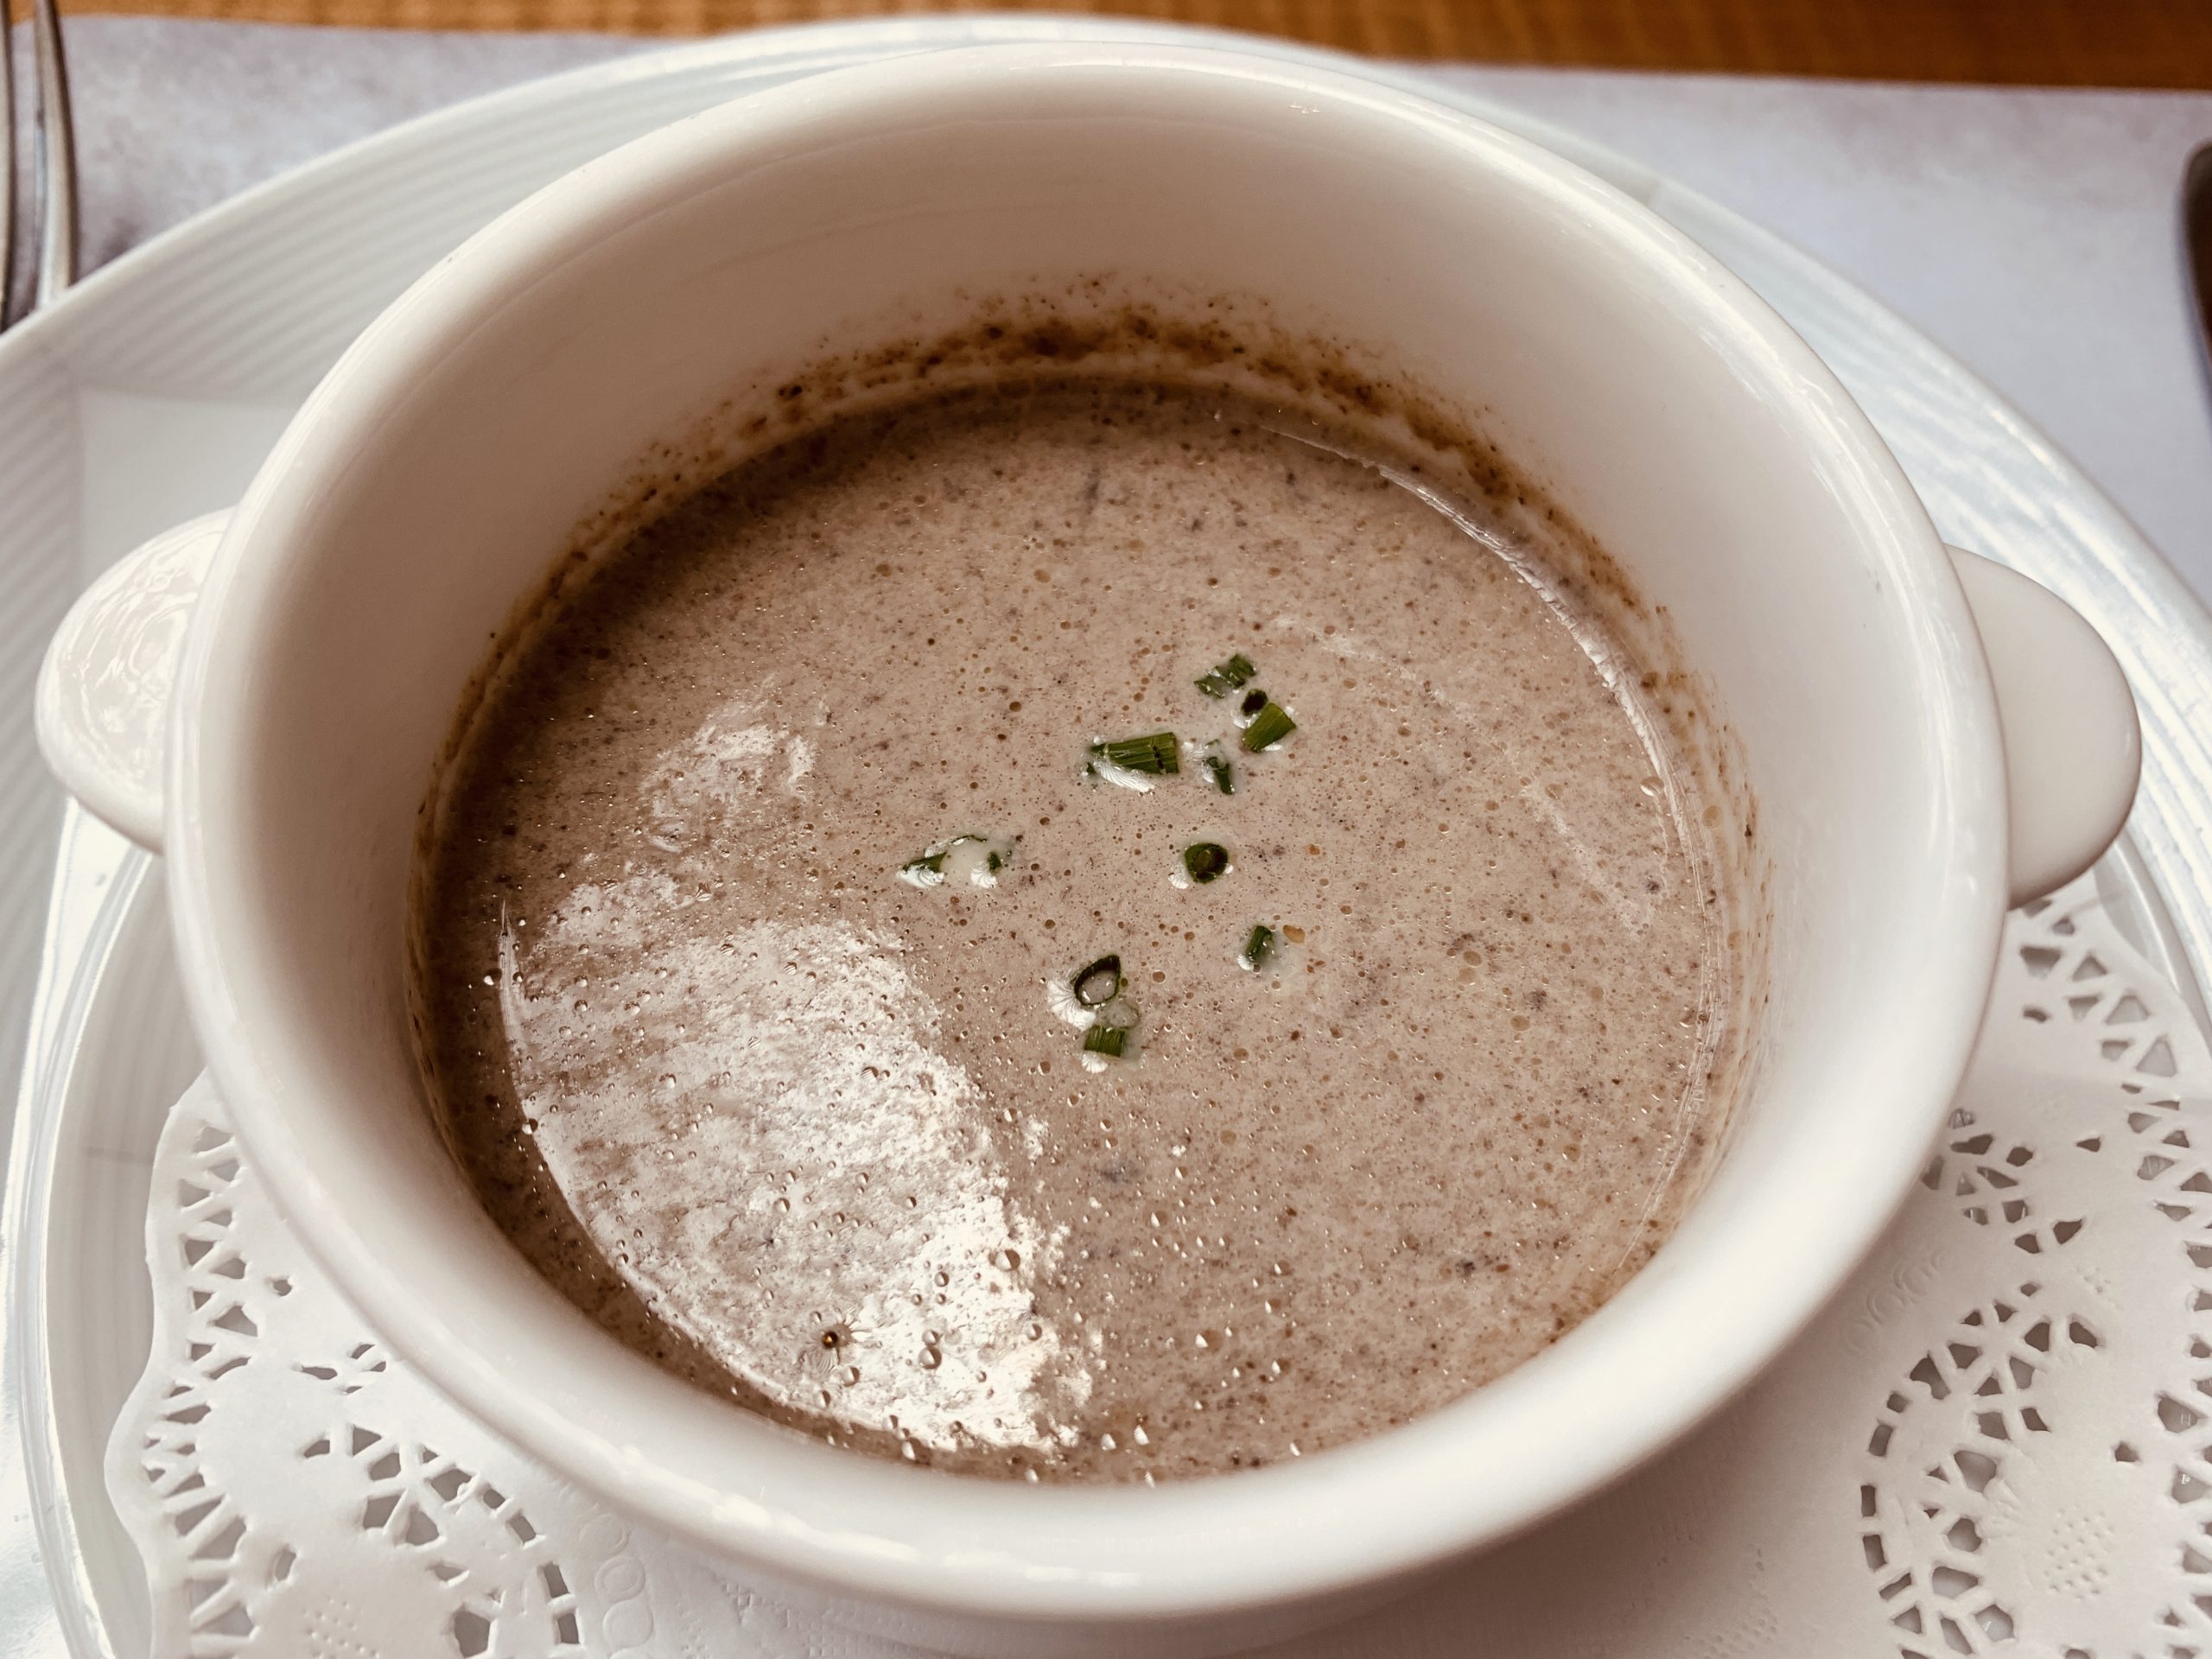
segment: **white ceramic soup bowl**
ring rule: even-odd
[[[168,856],[180,958],[210,1067],[271,1194],[315,1255],[402,1357],[491,1427],[610,1503],[731,1559],[760,1583],[910,1637],[979,1653],[1222,1651],[1338,1616],[1572,1502],[1676,1438],[1772,1357],[1859,1261],[1912,1181],[1960,1078],[1981,1016],[2006,907],[2084,868],[2119,829],[2135,782],[2133,709],[2111,658],[2074,614],[2018,577],[1947,553],[1889,453],[1827,370],[1742,283],[1640,206],[1550,154],[1465,116],[1345,74],[1211,49],[1106,45],[969,48],[823,75],[686,121],[579,170],[486,229],[392,306],[317,390],[229,521],[167,537],[102,579],[56,641],[40,696],[48,755],[94,810]],[[537,1276],[481,1211],[431,1121],[409,1029],[407,901],[420,812],[462,695],[518,606],[628,480],[675,467],[690,434],[728,423],[820,358],[957,327],[990,298],[1044,293],[1075,307],[1110,287],[1201,315],[1212,295],[1410,374],[1474,419],[1604,543],[1677,638],[1730,744],[1766,923],[1758,1055],[1716,1173],[1676,1235],[1613,1300],[1531,1363],[1413,1425],[1281,1466],[1148,1489],[1000,1484],[868,1459],[777,1427],[675,1382],[607,1338]]]

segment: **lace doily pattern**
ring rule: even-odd
[[[1865,1559],[1891,1618],[1899,1659],[2023,1651],[2079,1659],[2195,1659],[2212,1652],[2212,1165],[2203,1042],[2176,997],[2145,982],[2139,964],[2098,914],[2092,890],[2077,888],[2016,918],[1975,1077],[1923,1180],[1960,1236],[1946,1247],[1984,1294],[1933,1338],[1876,1408],[1860,1491]]]
[[[220,1103],[202,1078],[177,1104],[158,1152],[149,1237],[157,1299],[153,1363],[126,1408],[110,1449],[110,1486],[153,1574],[155,1652],[167,1659],[276,1655],[315,1659],[572,1659],[606,1654],[723,1659],[745,1653],[799,1659],[811,1651],[786,1620],[677,1548],[641,1546],[630,1527],[483,1433],[390,1359],[302,1254],[245,1168]]]
[[[1516,1659],[1617,1653],[1693,1659],[1834,1653],[1924,1659],[2010,1654],[2044,1659],[2212,1659],[2212,1058],[2183,1000],[2126,943],[2085,881],[2012,920],[1980,1052],[1921,1185],[1878,1253],[1819,1323],[1744,1400],[1631,1482],[1357,1628],[1306,1638],[1285,1654],[1464,1653],[1473,1628]],[[149,1569],[157,1659],[868,1659],[906,1651],[781,1610],[690,1549],[640,1533],[478,1427],[386,1355],[276,1218],[204,1080],[179,1103],[159,1145],[149,1229],[156,1325],[148,1370],[115,1426],[108,1483]]]

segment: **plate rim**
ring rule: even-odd
[[[1797,277],[1834,296],[1853,318],[1901,337],[1922,365],[1996,418],[2051,480],[2101,518],[2098,537],[2125,562],[2088,596],[2061,589],[2099,625],[2137,646],[2139,626],[2185,635],[2200,672],[2212,677],[2212,613],[2138,527],[2059,446],[1971,369],[1867,291],[1778,233],[1604,145],[1421,69],[1234,31],[1118,19],[996,11],[794,24],[644,50],[496,89],[411,118],[260,182],[170,227],[111,261],[0,341],[0,385],[4,385],[20,353],[38,353],[53,335],[95,323],[105,307],[131,302],[180,259],[250,232],[255,221],[315,199],[330,181],[388,165],[416,145],[623,86],[677,82],[747,65],[801,67],[810,55],[823,69],[896,53],[995,40],[1227,42],[1304,62],[1333,65],[1440,100],[1535,140],[1637,194],[1664,192],[1669,219],[1685,213],[1694,238],[1701,226],[1785,262]],[[56,1124],[38,1122],[67,1098],[75,1050],[65,1040],[26,1055],[7,1179],[5,1248],[10,1286],[29,1269],[17,1227],[37,1217],[36,1194],[24,1193],[41,1160],[19,1154],[50,1141]],[[55,1036],[80,1034],[124,912],[143,900],[143,879],[117,881],[70,975],[50,984],[51,952],[40,977],[39,995],[62,998]],[[53,1500],[35,1506],[41,1556],[52,1547],[70,1560],[88,1629],[76,1633],[59,1594],[54,1600],[72,1651],[113,1652],[98,1597],[82,1578],[83,1560],[57,1465],[45,1464]],[[2200,887],[2180,944],[2196,988],[2205,986],[2212,957],[2212,892]],[[37,1422],[23,1408],[40,1395],[16,1399],[26,1467],[38,1491]],[[10,1332],[6,1359],[11,1372],[43,1355],[42,1344],[20,1344]],[[2200,772],[2212,771],[2210,739],[2194,743]],[[57,1562],[41,1561],[49,1590],[56,1589]],[[2085,583],[2100,572],[2074,572]]]

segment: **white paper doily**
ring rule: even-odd
[[[1777,1367],[1737,1403],[1656,1464],[1531,1535],[1459,1568],[1393,1609],[1286,1648],[1285,1654],[1738,1656],[2030,1655],[2046,1659],[2212,1659],[2212,1058],[2183,1001],[2120,936],[2088,880],[2012,919],[1980,1052],[1926,1178],[1870,1264]],[[148,1231],[156,1321],[149,1366],[117,1424],[107,1461],[110,1491],[149,1567],[156,1659],[871,1659],[895,1649],[782,1611],[690,1550],[631,1527],[467,1420],[385,1353],[277,1221],[204,1079],[179,1103],[159,1143]]]

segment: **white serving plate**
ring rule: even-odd
[[[141,1652],[146,1614],[136,1560],[103,1491],[99,1467],[108,1425],[143,1363],[149,1319],[140,1256],[149,1163],[163,1114],[198,1064],[169,957],[157,866],[73,810],[49,863],[59,795],[41,783],[29,732],[29,676],[46,634],[82,582],[149,532],[235,499],[307,391],[375,313],[473,229],[556,175],[641,132],[758,87],[855,61],[982,41],[1166,35],[1147,24],[989,16],[810,27],[748,35],[602,65],[478,100],[396,129],[246,194],[121,258],[0,343],[0,499],[10,505],[1,555],[14,594],[0,629],[0,1016],[32,1024],[8,1174],[4,1236],[9,1315],[0,1406],[0,1651],[30,1656]],[[2202,1012],[2212,941],[2212,620],[2113,506],[1986,386],[1872,300],[1774,237],[1630,162],[1493,104],[1436,86],[1434,94],[1548,144],[1643,200],[1734,267],[1822,352],[1889,439],[1948,538],[2020,567],[2065,596],[2099,626],[2128,668],[2145,714],[2145,789],[2127,839],[2099,874],[2126,931]]]

